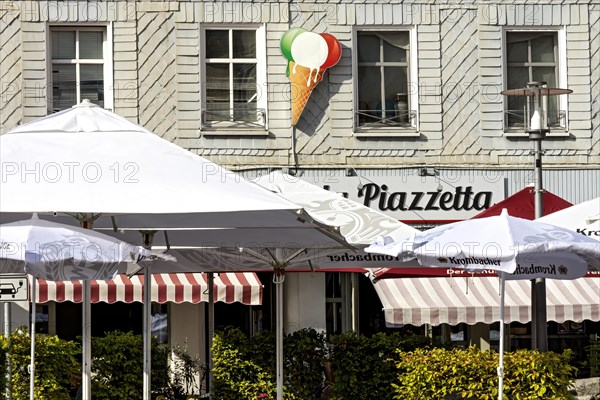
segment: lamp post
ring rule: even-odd
[[[573,93],[571,89],[547,88],[546,82],[528,82],[525,88],[504,90],[502,94],[508,96],[526,96],[524,111],[524,127],[534,145],[533,153],[535,174],[534,195],[535,219],[543,217],[543,210],[542,157],[543,152],[541,146],[542,141],[550,131],[548,125],[548,96]],[[532,349],[543,351],[548,351],[547,332],[546,287],[544,278],[537,278],[531,280],[532,345]]]

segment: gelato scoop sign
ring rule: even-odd
[[[285,33],[281,39],[280,46],[283,55],[288,61],[286,73],[292,84],[292,125],[296,125],[312,91],[321,80],[326,69],[336,64],[341,56],[341,45],[335,37],[327,33],[317,34],[301,28],[292,28]]]

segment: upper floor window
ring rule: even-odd
[[[559,35],[557,31],[507,31],[506,36],[505,54],[506,70],[506,89],[512,89],[525,88],[528,82],[546,82],[549,88],[561,87],[560,70],[561,57],[559,51]],[[505,127],[509,130],[522,130],[524,126],[524,120],[526,100],[524,96],[506,96]],[[548,96],[548,128],[553,129],[566,129],[566,96]]]
[[[355,127],[360,128],[404,128],[416,126],[416,91],[411,89],[411,82],[416,81],[410,77],[413,72],[411,66],[410,32],[398,30],[361,30],[356,33],[356,40],[357,50],[355,56],[357,97],[355,105]]]
[[[109,92],[110,73],[111,63],[109,59],[110,53],[106,27],[102,26],[76,27],[50,27],[50,64],[51,72],[48,77],[50,81],[49,88],[51,88],[48,101],[49,112],[56,112],[70,107],[86,99],[104,108],[112,108],[112,96]]]
[[[203,32],[203,98],[202,119],[204,127],[260,127],[266,125],[266,93],[261,93],[261,88],[266,89],[266,64],[264,28],[235,27],[229,28],[205,28]]]

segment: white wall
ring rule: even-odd
[[[305,328],[312,328],[320,332],[326,332],[325,293],[325,273],[310,273],[308,272],[292,273],[287,272],[284,284],[284,329],[287,334]]]

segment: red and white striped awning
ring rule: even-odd
[[[383,279],[375,282],[374,286],[383,306],[387,327],[397,327],[407,324],[418,326],[425,324],[438,325],[444,323],[455,325],[459,323],[474,324],[480,322],[489,324],[500,320],[499,277],[476,277],[474,278],[411,278]],[[584,320],[600,321],[600,277],[587,277],[574,280],[546,280],[547,308],[547,320],[561,323],[567,321],[580,322]],[[530,299],[531,285],[528,280],[506,281],[505,304],[505,321],[526,323],[531,320]]]
[[[206,273],[165,273],[163,274],[152,274],[152,302],[163,303],[169,302],[180,303],[196,303],[208,301],[208,289]],[[230,272],[226,273],[214,274],[214,301],[227,303],[240,302],[246,305],[262,305],[262,297],[263,287],[256,274],[251,272]],[[125,275],[119,275],[113,280],[99,280],[91,282],[91,303],[104,302],[108,303],[121,302],[143,302],[143,275],[135,275],[130,278]],[[82,301],[82,281],[49,281],[38,279],[36,302],[43,303],[51,301],[62,302],[68,301],[78,303]]]

